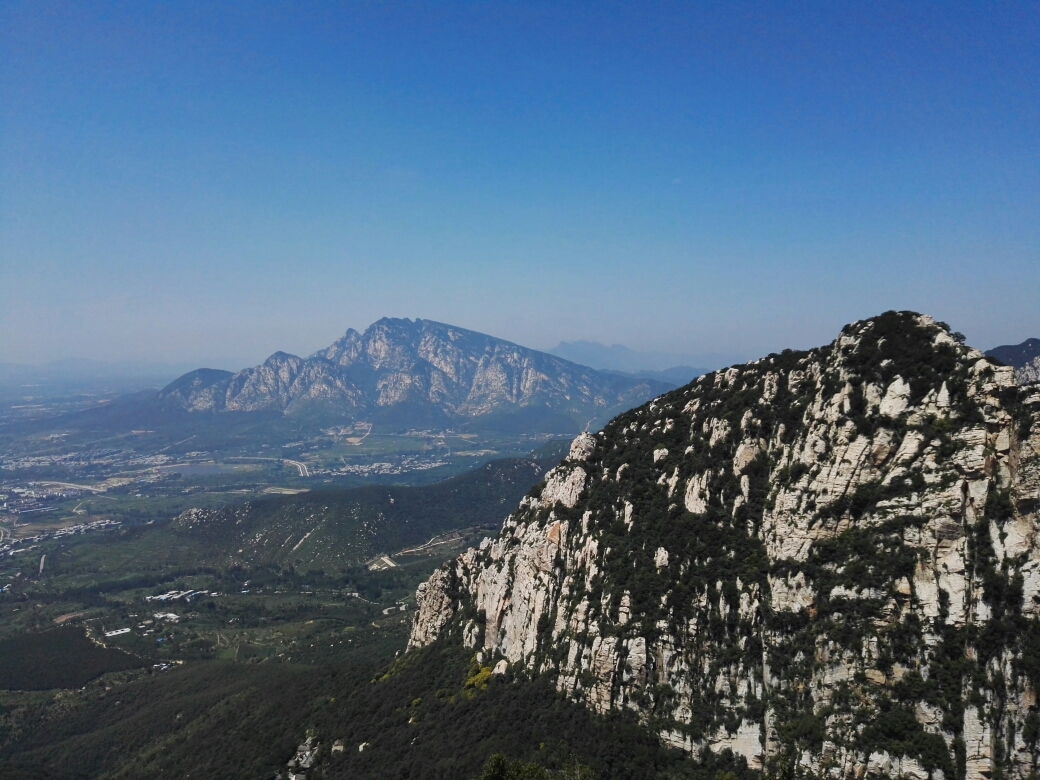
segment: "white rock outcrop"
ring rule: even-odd
[[[546,485],[541,494],[541,505],[551,508],[557,501],[569,509],[575,506],[585,485],[587,474],[581,467],[566,468],[561,466],[552,470],[547,474]]]
[[[1040,357],[1037,357],[1015,369],[1015,374],[1018,384],[1023,385],[1032,384],[1040,382]]]

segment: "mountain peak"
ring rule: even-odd
[[[475,649],[490,666],[500,663],[551,676],[558,690],[600,712],[631,711],[657,730],[663,742],[693,754],[730,750],[771,775],[824,776],[840,765],[843,775],[933,778],[1027,777],[1040,758],[1038,742],[1021,740],[1040,680],[1030,663],[1040,631],[1040,396],[1016,385],[1012,368],[998,366],[932,318],[911,312],[889,312],[847,326],[831,344],[803,352],[787,351],[707,375],[615,418],[597,434],[578,437],[568,456],[505,522],[499,535],[447,564],[420,587],[410,647],[425,645],[439,637]]]
[[[327,348],[304,359],[281,351],[273,354],[263,364],[228,377],[217,377],[193,396],[188,380],[176,380],[177,393],[163,391],[163,396],[191,411],[279,411],[289,415],[301,410],[325,409],[339,419],[377,419],[405,424],[417,414],[424,420],[463,421],[482,420],[491,425],[505,424],[505,419],[521,415],[528,425],[562,431],[579,430],[591,420],[605,420],[612,413],[631,406],[668,389],[670,385],[646,379],[619,376],[591,369],[487,335],[432,320],[382,318],[360,333],[352,328]]]

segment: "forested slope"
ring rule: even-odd
[[[210,560],[223,563],[268,564],[335,571],[354,566],[377,554],[390,553],[427,542],[431,537],[457,529],[482,525],[495,529],[532,485],[557,461],[550,459],[504,459],[491,462],[466,474],[428,486],[369,486],[344,490],[321,490],[289,496],[272,497],[218,510],[189,510],[174,520],[168,533],[183,535],[205,543]]]

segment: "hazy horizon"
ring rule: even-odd
[[[434,319],[547,351],[561,341],[595,341],[643,351],[756,355],[829,343],[844,324],[896,308],[920,311],[947,322],[982,350],[1040,335],[1040,47],[1040,7],[1033,3],[750,6],[359,3],[340,8],[283,3],[168,6],[13,2],[0,9],[0,363],[33,363],[72,358],[246,367],[277,350],[306,355],[384,316]]]
[[[571,342],[561,341],[550,347],[535,347],[525,344],[519,345],[597,369],[627,371],[659,371],[670,368],[695,367],[710,371],[721,367],[753,361],[769,353],[754,355],[727,354],[714,352],[695,355],[648,350],[634,350],[623,344],[608,344],[591,340],[578,340]],[[128,376],[163,375],[178,376],[199,368],[209,368],[235,372],[259,365],[276,352],[289,352],[300,357],[307,357],[328,347],[335,339],[311,350],[294,353],[276,346],[260,356],[238,360],[227,358],[202,357],[198,359],[178,362],[167,362],[145,359],[100,360],[75,356],[30,362],[0,361],[0,369],[21,368],[52,371],[57,376],[108,370]],[[617,360],[591,359],[576,353],[587,346],[591,353],[617,351],[624,352],[630,365],[621,365]],[[1004,344],[985,346],[970,344],[984,351]],[[367,326],[352,328],[363,333]],[[825,341],[807,348],[825,345]],[[495,334],[485,334],[497,338]]]
[[[560,342],[548,348],[521,346],[551,354],[598,369],[615,370],[657,370],[686,366],[712,366],[742,362],[748,358],[744,356],[709,353],[702,355],[690,355],[652,351],[632,350],[623,344],[608,344],[593,341],[582,340],[573,342]],[[243,361],[226,358],[201,357],[195,361],[172,363],[144,359],[115,360],[109,361],[73,356],[51,360],[40,360],[29,362],[0,361],[0,369],[25,368],[71,374],[109,369],[137,374],[175,371],[179,374],[203,367],[234,371],[258,365],[275,353],[287,351],[276,346],[261,357]],[[633,365],[626,367],[610,360],[582,359],[577,355],[567,356],[568,348],[592,347],[594,352],[622,351]],[[304,357],[325,349],[334,339],[314,350],[295,354]],[[352,328],[363,333],[367,326]]]

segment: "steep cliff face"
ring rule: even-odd
[[[306,358],[278,352],[258,366],[232,374],[202,370],[183,376],[161,392],[160,399],[191,411],[279,411],[289,414],[318,407],[356,419],[398,408],[424,409],[446,420],[469,419],[531,410],[560,415],[583,425],[640,403],[670,387],[657,381],[629,378],[580,366],[553,356],[460,328],[425,320],[382,319],[361,334],[352,329],[330,347]]]
[[[1019,384],[1030,384],[1040,382],[1040,357],[1036,357],[1021,366],[1015,368],[1016,378]]]
[[[809,352],[782,354],[711,374],[613,420],[600,434],[579,436],[566,459],[506,522],[500,535],[448,564],[421,587],[411,647],[448,634],[498,660],[555,676],[558,688],[597,709],[632,708],[669,743],[691,751],[733,749],[753,765],[784,774],[956,778],[1026,777],[1038,767],[1040,730],[1036,693],[1040,680],[1040,554],[1036,520],[1040,495],[1040,392],[1016,386],[1013,369],[995,366],[926,316],[893,312],[846,327],[835,343]]]

